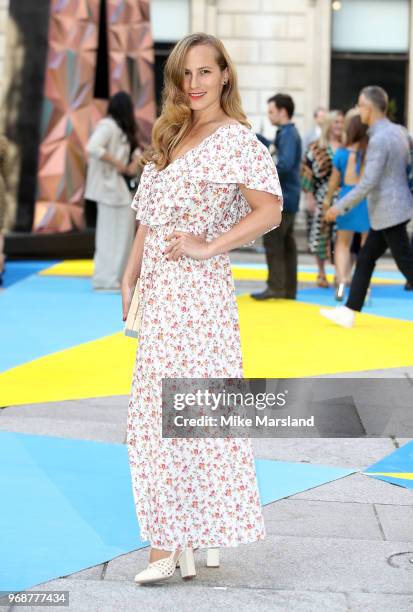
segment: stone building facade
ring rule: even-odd
[[[204,30],[221,38],[236,63],[244,108],[255,129],[268,134],[272,132],[266,118],[266,99],[278,91],[288,93],[294,98],[296,105],[296,124],[301,132],[310,124],[313,110],[318,105],[328,106],[329,100],[329,77],[331,14],[331,3],[327,0],[191,0],[191,31]]]
[[[296,102],[296,125],[302,133],[311,126],[313,110],[319,105],[330,108],[331,97],[332,59],[334,51],[333,30],[333,20],[341,11],[352,27],[357,26],[360,31],[359,37],[363,37],[362,27],[385,27],[387,13],[380,14],[384,10],[389,11],[395,22],[394,27],[401,27],[406,41],[405,47],[396,48],[397,53],[384,45],[381,53],[368,53],[361,43],[353,54],[351,47],[352,32],[349,31],[349,52],[337,54],[347,62],[346,69],[351,71],[355,65],[358,71],[363,61],[365,79],[374,78],[376,62],[392,62],[402,73],[399,96],[403,96],[404,112],[397,118],[413,129],[413,46],[409,42],[412,38],[412,0],[393,0],[385,3],[381,0],[342,0],[338,3],[331,0],[189,0],[189,31],[206,31],[221,37],[237,66],[244,107],[255,129],[271,135],[272,131],[265,116],[267,98],[278,91],[291,94]],[[369,17],[367,24],[359,24],[365,14]],[[385,30],[379,37],[386,39]]]
[[[266,118],[266,99],[277,91],[289,92],[296,101],[296,122],[301,133],[310,127],[313,109],[319,105],[330,107],[331,95],[330,85],[332,65],[334,5],[358,15],[363,9],[374,29],[374,18],[385,6],[390,16],[401,11],[400,16],[406,23],[406,46],[404,50],[405,68],[400,68],[403,72],[404,88],[402,94],[405,98],[405,108],[401,119],[413,132],[413,44],[409,44],[413,38],[412,15],[413,0],[315,0],[150,0],[155,43],[163,45],[163,52],[184,34],[199,31],[204,31],[218,36],[223,40],[236,64],[244,107],[254,128],[269,135],[273,132]],[[9,0],[0,0],[0,95],[4,78],[4,60],[7,19]],[[376,55],[380,59],[398,60],[402,54],[387,53]],[[389,31],[380,37],[386,39]]]

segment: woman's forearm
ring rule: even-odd
[[[270,207],[261,207],[254,210],[228,231],[209,242],[210,257],[227,252],[231,250],[244,245],[262,235],[271,228],[280,224],[282,215],[281,210],[281,206],[274,206],[273,203]]]
[[[340,176],[337,170],[334,168],[331,176],[328,183],[328,187],[326,195],[324,199],[325,206],[326,204],[330,205],[332,199],[340,184]]]
[[[119,160],[117,159],[113,156],[108,153],[104,153],[100,158],[102,160],[114,166],[120,174],[127,174],[127,171],[128,167]]]
[[[122,282],[129,286],[132,286],[136,284],[137,280],[140,277],[145,238],[148,228],[146,225],[140,224],[137,231],[125,270],[123,277]]]

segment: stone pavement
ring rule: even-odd
[[[76,612],[115,612],[134,610],[175,610],[205,612],[215,610],[317,612],[321,609],[334,612],[386,612],[390,610],[413,611],[413,492],[409,490],[356,473],[352,475],[265,506],[263,510],[267,533],[265,541],[221,550],[221,568],[205,568],[205,551],[196,551],[197,577],[190,581],[182,581],[178,570],[172,579],[161,585],[139,586],[133,582],[134,575],[147,564],[148,549],[142,549],[72,575],[35,586],[32,590],[70,590],[70,609]],[[0,430],[111,442],[125,443],[127,396],[3,408],[0,412]],[[256,458],[316,463],[362,470],[408,441],[402,438],[346,439],[253,439]],[[368,374],[380,376],[402,376],[413,382],[413,367]],[[262,255],[234,254],[234,260],[262,260]],[[264,283],[237,284],[237,291],[261,288]],[[383,260],[382,267],[393,267],[391,260]],[[16,605],[3,610],[18,610]],[[304,257],[302,263],[311,262]]]

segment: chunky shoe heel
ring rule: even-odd
[[[215,568],[220,566],[220,549],[218,548],[208,548],[207,550],[207,554],[206,567],[208,567]],[[176,563],[176,567],[179,568],[180,566],[180,560],[178,559]],[[199,549],[197,547],[193,549],[188,549],[194,551],[194,552]]]
[[[185,548],[182,552],[179,558],[179,566],[182,578],[189,579],[196,576],[196,572],[193,552],[192,548]]]
[[[206,566],[214,568],[215,567],[219,567],[220,565],[220,549],[218,548],[208,548],[207,551],[207,559]]]
[[[179,568],[180,566],[180,562],[179,557],[176,563],[176,568]],[[190,551],[191,550],[194,552],[199,549],[197,548],[199,547],[196,547],[192,549],[190,547]]]

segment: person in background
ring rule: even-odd
[[[310,144],[306,152],[302,163],[301,182],[302,187],[306,194],[307,205],[309,209],[314,211],[310,234],[310,251],[315,255],[318,268],[317,287],[329,287],[325,271],[325,262],[331,255],[330,243],[331,237],[331,227],[323,220],[324,214],[323,204],[328,188],[328,183],[333,167],[332,161],[335,153],[342,145],[343,141],[344,115],[341,111],[332,111],[326,115],[319,140]]]
[[[279,227],[265,234],[263,238],[268,269],[267,287],[263,292],[250,294],[255,300],[264,300],[272,298],[280,298],[295,299],[297,287],[297,249],[294,234],[294,223],[299,204],[301,188],[300,183],[301,145],[301,138],[292,120],[294,112],[294,103],[291,96],[279,93],[268,100],[268,115],[272,124],[278,127],[275,139],[276,166],[283,194],[284,204],[282,220]]]
[[[369,86],[362,89],[359,96],[358,105],[362,122],[369,126],[369,142],[367,150],[364,173],[357,186],[326,212],[326,219],[332,223],[337,217],[350,211],[367,196],[369,218],[371,226],[365,243],[360,251],[346,304],[333,309],[321,309],[320,314],[340,326],[350,328],[354,325],[355,313],[363,307],[377,259],[384,254],[389,247],[399,269],[413,289],[413,255],[411,251],[406,227],[413,214],[413,197],[408,183],[407,172],[410,161],[410,145],[407,131],[402,126],[392,123],[386,116],[388,105],[388,96],[385,90],[378,86]]]
[[[320,106],[315,109],[313,114],[314,122],[313,126],[306,132],[302,140],[302,145],[303,155],[306,152],[310,144],[320,139],[321,134],[322,126],[324,122],[326,115],[328,111],[323,107]]]
[[[0,134],[0,286],[3,282],[3,276],[5,264],[4,243],[4,236],[7,207],[7,194],[9,182],[10,168],[10,161],[8,139],[4,136]]]
[[[321,127],[324,121],[327,111],[324,107],[318,106],[313,113],[313,118],[314,122],[312,127],[307,131],[302,140],[302,151],[304,156],[310,144],[318,140],[321,135]],[[305,201],[305,208],[306,234],[308,245],[310,240],[311,227],[314,215],[314,207],[310,210],[308,206],[309,202],[306,198]]]
[[[130,206],[133,196],[128,185],[128,177],[133,177],[138,173],[141,151],[138,146],[136,125],[132,100],[126,92],[120,91],[110,98],[106,117],[99,122],[86,147],[89,159],[84,198],[97,202],[97,213],[93,284],[94,290],[111,291],[120,291],[122,278],[135,233],[135,221]]]
[[[333,157],[333,170],[329,181],[327,193],[324,202],[324,210],[327,211],[338,188],[340,187],[339,198],[343,197],[352,190],[359,180],[364,168],[364,162],[368,143],[367,126],[362,123],[359,112],[353,108],[346,114],[344,131],[346,146],[338,149]],[[361,234],[361,246],[365,242],[370,226],[367,207],[367,200],[364,199],[348,213],[337,218],[337,231],[334,250],[334,260],[336,271],[336,298],[339,302],[343,299],[345,287],[351,280],[352,260],[350,249],[355,232]]]

